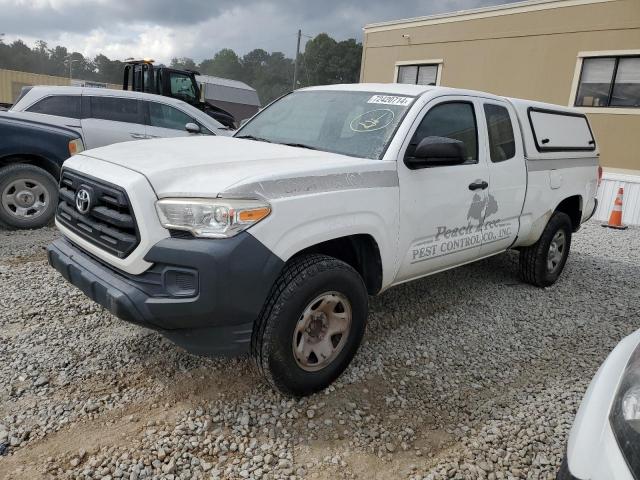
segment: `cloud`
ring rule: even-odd
[[[5,42],[20,38],[31,44],[40,39],[52,45],[62,45],[90,57],[102,53],[115,60],[130,57],[152,57],[161,62],[167,62],[174,56],[187,56],[199,60],[212,57],[220,48],[232,48],[241,55],[255,48],[262,48],[269,51],[282,51],[291,57],[295,50],[297,28],[301,28],[305,34],[313,36],[324,31],[337,39],[354,38],[361,40],[363,26],[368,23],[440,13],[508,2],[513,0],[406,0],[402,2],[390,2],[386,0],[370,0],[365,4],[360,0],[249,0],[241,2],[213,0],[0,0],[1,32],[5,32]]]

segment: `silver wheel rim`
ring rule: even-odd
[[[548,272],[552,273],[556,271],[559,267],[562,261],[566,247],[566,236],[563,230],[559,230],[554,236],[551,242],[548,253],[547,260],[547,268]]]
[[[293,334],[292,345],[294,357],[299,367],[306,371],[312,372],[321,370],[331,363],[343,349],[349,335],[352,318],[352,309],[349,301],[343,294],[333,291],[320,294],[306,306],[297,323]]]
[[[31,179],[17,179],[7,185],[2,193],[2,208],[10,215],[21,220],[27,220],[36,218],[43,214],[49,203],[49,194],[45,187],[38,181]]]

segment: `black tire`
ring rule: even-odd
[[[36,229],[49,224],[53,219],[58,202],[58,186],[54,177],[46,171],[36,166],[28,164],[17,163],[0,168],[0,224],[13,229]],[[28,210],[24,216],[20,216],[13,210],[14,206],[5,194],[10,194],[10,189],[14,183],[24,179],[28,185],[40,185],[44,192],[38,195],[45,207],[40,211],[33,213],[35,209]]]
[[[578,480],[574,478],[576,477],[571,476],[571,474],[568,467],[568,462],[567,455],[565,454],[562,461],[558,472],[556,476],[556,480]]]
[[[571,219],[567,214],[560,212],[555,212],[551,217],[544,230],[539,240],[534,244],[528,247],[524,247],[520,251],[519,263],[521,276],[524,281],[539,287],[546,287],[551,285],[556,282],[563,270],[567,260],[570,250],[571,238],[573,229]],[[564,244],[559,261],[555,262],[553,270],[548,263],[550,256],[550,250],[555,237],[562,234],[564,235]]]
[[[304,396],[322,390],[338,378],[351,361],[357,351],[365,331],[368,309],[368,297],[367,290],[361,277],[353,268],[344,262],[325,255],[311,254],[294,258],[286,265],[273,287],[254,328],[252,339],[252,356],[260,372],[269,384],[287,395]],[[307,371],[300,366],[293,352],[294,331],[306,307],[324,292],[337,292],[350,302],[351,314],[351,322],[344,345],[327,365],[316,371]]]

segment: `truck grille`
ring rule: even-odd
[[[111,254],[120,258],[125,258],[139,245],[139,236],[134,216],[125,191],[120,187],[102,182],[64,169],[61,176],[59,194],[60,200],[56,216],[59,222],[86,240]],[[78,190],[84,190],[90,200],[86,200],[84,193],[78,196]],[[78,208],[76,200],[77,196],[83,198]]]

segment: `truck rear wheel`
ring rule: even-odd
[[[551,217],[540,238],[535,244],[521,249],[519,261],[521,275],[524,281],[539,287],[547,287],[556,282],[563,270],[569,254],[572,234],[572,223],[570,218],[567,214],[560,212],[555,212]]]
[[[53,176],[41,168],[28,164],[17,163],[0,168],[0,223],[11,228],[22,229],[31,229],[43,227],[52,220],[58,203],[58,189],[56,181]]]
[[[296,258],[287,264],[276,282],[255,326],[252,341],[252,356],[265,379],[274,387],[286,394],[297,396],[308,395],[323,389],[333,382],[346,368],[357,351],[365,330],[368,307],[368,293],[361,277],[349,264],[328,256],[313,254]]]

